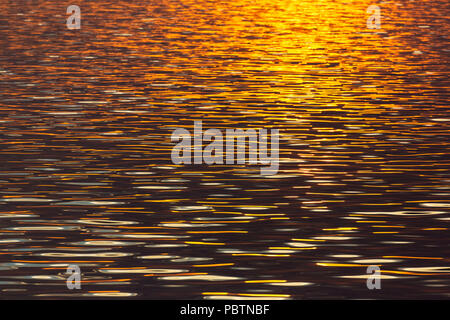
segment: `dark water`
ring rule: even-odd
[[[449,155],[449,5],[447,1],[389,1],[381,3],[381,29],[366,29],[368,1],[249,1],[166,0],[160,1],[77,1],[82,17],[82,30],[67,30],[65,1],[0,1],[0,298],[113,297],[195,299],[450,298],[449,222],[450,194]],[[280,128],[280,171],[276,176],[260,177],[258,167],[241,165],[172,165],[170,133],[177,127],[192,128],[194,120],[202,120],[204,128]],[[66,288],[66,268],[70,263],[81,266],[82,290]],[[377,264],[382,270],[381,290],[366,289],[366,268]]]

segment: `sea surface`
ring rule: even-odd
[[[53,1],[0,0],[0,299],[110,298],[159,299],[446,299],[450,297],[450,206],[449,19],[450,6],[447,0],[405,1],[245,0]],[[277,175],[260,176],[259,166],[245,164],[177,165],[171,162],[171,134],[177,127],[192,131],[194,121],[202,121],[204,129],[280,129],[280,166]],[[66,8],[71,3],[81,8],[81,30],[68,30]],[[381,29],[368,29],[366,7],[375,4],[381,7]],[[367,268],[373,264],[381,269],[381,289],[367,289]],[[81,289],[67,289],[68,265],[77,265],[81,270]]]

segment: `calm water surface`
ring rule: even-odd
[[[82,16],[82,30],[66,29],[66,2],[1,0],[0,13],[0,298],[69,298],[122,297],[160,299],[235,299],[450,298],[450,273],[449,76],[449,1],[389,1],[380,3],[382,29],[366,29],[368,1],[222,0],[76,1]],[[259,167],[239,165],[174,165],[171,161],[171,132],[177,127],[192,128],[195,120],[203,121],[203,128],[280,128],[280,173],[265,178],[259,175]],[[67,290],[65,270],[70,263],[79,265],[83,273],[82,290]],[[382,290],[367,290],[365,273],[368,265],[380,265],[382,272]]]

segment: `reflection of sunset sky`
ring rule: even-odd
[[[82,16],[81,30],[66,30],[66,5],[34,0],[33,5],[20,1],[0,2],[0,31],[0,161],[0,281],[7,281],[10,296],[62,296],[237,299],[372,298],[364,283],[366,266],[380,264],[384,283],[391,288],[384,298],[395,298],[399,291],[405,298],[442,297],[448,294],[448,203],[448,46],[445,1],[406,1],[381,3],[381,29],[366,29],[367,8],[373,1],[223,1],[78,1]],[[178,126],[191,130],[196,119],[206,128],[280,128],[280,172],[268,179],[258,176],[259,168],[241,165],[189,166],[173,165],[170,160],[170,133]],[[87,274],[81,291],[66,291],[63,271],[74,262]]]

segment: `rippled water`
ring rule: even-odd
[[[6,0],[0,2],[0,160],[0,298],[111,297],[203,299],[418,298],[448,298],[450,294],[449,223],[450,191],[449,158],[449,32],[447,0],[379,2],[382,12],[381,29],[366,29],[368,1],[169,0],[155,1],[73,1],[81,7],[82,30],[66,29],[66,2]],[[173,165],[170,159],[172,130],[179,127],[192,129],[194,120],[203,120],[203,128],[280,128],[280,172],[264,178],[254,165]],[[66,269],[68,264],[78,264],[83,272],[81,290],[66,289]],[[369,265],[382,267],[382,290],[367,290],[366,270]]]

